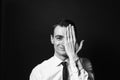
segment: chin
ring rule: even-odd
[[[66,52],[64,51],[58,51],[56,52],[62,55],[66,55]]]
[[[64,51],[59,51],[60,54],[66,54],[66,52]]]
[[[57,55],[62,56],[60,57],[68,58],[68,57],[65,51],[56,51]]]

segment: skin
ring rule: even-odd
[[[78,45],[76,42],[75,34],[74,29],[74,27],[70,25],[66,27],[62,26],[59,26],[59,25],[55,27],[54,31],[54,35],[51,35],[51,42],[54,46],[55,52],[56,57],[57,57],[63,61],[66,59],[68,59],[68,63],[70,67],[72,72],[76,73],[80,70],[82,70],[82,68],[83,68],[81,63],[79,60],[77,63],[79,67],[79,70],[78,69],[76,66],[76,60],[78,59],[77,52],[79,52],[81,50],[83,42],[83,39],[81,42],[79,47]],[[76,45],[77,44],[78,48],[77,46],[77,49],[75,53]]]
[[[55,55],[62,60],[64,60],[68,57],[66,53],[64,44],[65,40],[64,42],[65,37],[66,27],[62,27],[58,25],[58,26],[55,27],[54,31],[54,35],[51,35],[51,42],[54,46],[55,51]]]
[[[55,27],[54,31],[54,35],[51,35],[51,42],[54,46],[55,51],[55,55],[62,60],[65,60],[66,58],[70,59],[68,60],[72,62],[77,58],[77,53],[75,53],[75,46],[77,46],[77,51],[76,52],[81,49],[82,43],[84,41],[81,41],[81,44],[78,49],[78,45],[75,44],[77,44],[76,41],[74,29],[75,28],[71,25],[70,25],[66,27],[58,25],[58,26]]]

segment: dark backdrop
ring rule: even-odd
[[[96,80],[115,80],[115,78],[119,77],[118,74],[118,70],[120,49],[119,28],[120,25],[119,20],[119,12],[118,14],[119,9],[118,2],[110,0],[109,1],[103,0],[96,1],[86,0],[80,1],[82,0],[28,0],[2,0],[2,5],[1,12],[2,16],[1,39],[1,48],[2,76],[2,80],[29,80],[29,76],[33,68],[44,60],[49,58],[54,54],[54,50],[53,47],[50,42],[50,27],[55,23],[56,23],[59,18],[67,18],[73,20],[78,27],[79,35],[79,40],[83,39],[85,40],[83,48],[79,54],[79,56],[86,57],[90,59],[92,63],[95,75]]]

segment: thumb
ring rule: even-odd
[[[82,48],[84,40],[83,39],[80,43],[80,44],[79,48],[77,48],[76,55]],[[78,47],[78,45],[76,46],[77,47]]]

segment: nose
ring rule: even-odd
[[[62,39],[61,44],[64,45],[64,40],[63,41]]]

